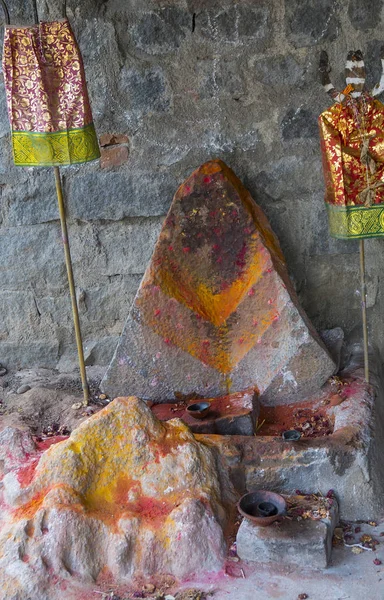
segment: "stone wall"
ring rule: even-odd
[[[266,213],[281,242],[291,274],[303,303],[318,329],[340,325],[349,333],[360,335],[359,260],[358,243],[330,240],[327,228],[316,117],[330,104],[318,81],[318,59],[321,48],[329,51],[335,83],[344,88],[343,71],[347,50],[360,48],[365,52],[371,86],[379,79],[384,10],[383,1],[293,0],[169,0],[67,0],[67,11],[83,53],[95,123],[104,145],[114,141],[121,143],[103,148],[103,162],[62,169],[68,208],[69,229],[85,347],[89,364],[108,362],[176,188],[200,163],[215,157],[223,159],[239,176]],[[52,170],[15,168],[12,163],[9,130],[1,78],[0,103],[0,362],[11,367],[27,365],[54,366],[76,357]],[[381,241],[367,241],[368,300],[372,340],[380,342],[384,328],[380,314],[383,295]],[[13,22],[31,23],[30,0],[8,0]],[[39,0],[40,17],[52,19],[60,15],[62,2]],[[124,134],[118,141],[104,134]]]

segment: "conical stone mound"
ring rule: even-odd
[[[116,351],[102,384],[109,397],[132,394],[148,400],[167,401],[191,394],[212,397],[256,387],[266,403],[277,404],[299,400],[319,388],[334,371],[335,365],[301,307],[289,278],[280,246],[264,214],[236,176],[222,161],[216,160],[204,164],[185,181],[176,193],[151,259],[130,312]]]

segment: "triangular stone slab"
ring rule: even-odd
[[[214,160],[203,165],[192,174],[176,193],[151,259],[130,312],[114,356],[101,385],[108,396],[135,395],[148,400],[169,401],[190,394],[211,397],[256,387],[266,403],[277,404],[299,400],[319,388],[334,371],[335,365],[300,305],[288,275],[280,246],[264,214],[232,171],[222,161]]]

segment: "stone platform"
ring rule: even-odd
[[[298,490],[306,492],[315,489],[325,494],[331,489],[335,490],[342,520],[377,520],[384,512],[384,466],[382,458],[384,451],[384,379],[378,358],[371,357],[370,385],[365,383],[362,365],[361,347],[353,349],[349,366],[341,372],[340,377],[328,383],[320,394],[313,395],[308,401],[324,415],[328,417],[332,425],[331,432],[324,435],[304,436],[297,442],[283,442],[280,432],[273,435],[257,435],[252,437],[236,436],[226,437],[206,434],[196,437],[219,448],[222,455],[226,457],[231,473],[232,480],[240,494],[257,489],[266,489],[280,493],[291,494]],[[289,427],[289,422],[285,422],[285,428]],[[265,423],[259,432],[266,428]]]
[[[176,417],[182,419],[194,433],[205,433],[227,435],[241,435],[252,436],[255,432],[260,408],[258,398],[258,394],[253,390],[247,392],[227,395],[222,397],[209,399],[210,407],[210,411],[204,419],[196,419],[189,415],[187,411],[187,406],[193,402],[188,402],[184,401],[170,404],[168,403],[154,404],[151,408],[156,417],[162,421],[167,421]]]
[[[296,565],[301,567],[318,569],[327,567],[331,559],[333,533],[338,521],[338,507],[335,499],[308,497],[295,495],[285,497],[288,505],[287,516],[280,522],[276,522],[267,527],[258,527],[248,520],[244,518],[237,533],[237,554],[241,559],[261,563],[273,562],[282,565]]]

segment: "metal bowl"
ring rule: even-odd
[[[274,521],[279,520],[286,514],[286,501],[281,495],[265,490],[260,490],[248,493],[241,497],[237,505],[238,510],[240,514],[255,524],[261,526],[267,526],[273,523]],[[272,511],[272,507],[269,505],[273,505],[276,510]],[[270,512],[269,516],[265,516],[266,512]],[[268,511],[263,510],[267,507]]]
[[[196,419],[203,419],[208,413],[210,409],[210,403],[208,402],[197,402],[199,403],[194,403],[188,406],[186,410],[189,415]]]
[[[264,502],[266,501],[259,503],[257,506],[257,510],[260,516],[265,517],[267,517],[277,515],[278,511],[277,507],[274,503],[270,502]]]
[[[301,436],[301,434],[299,431],[292,429],[294,430],[287,430],[282,433],[282,437],[283,441],[291,441],[291,442],[300,440]]]

